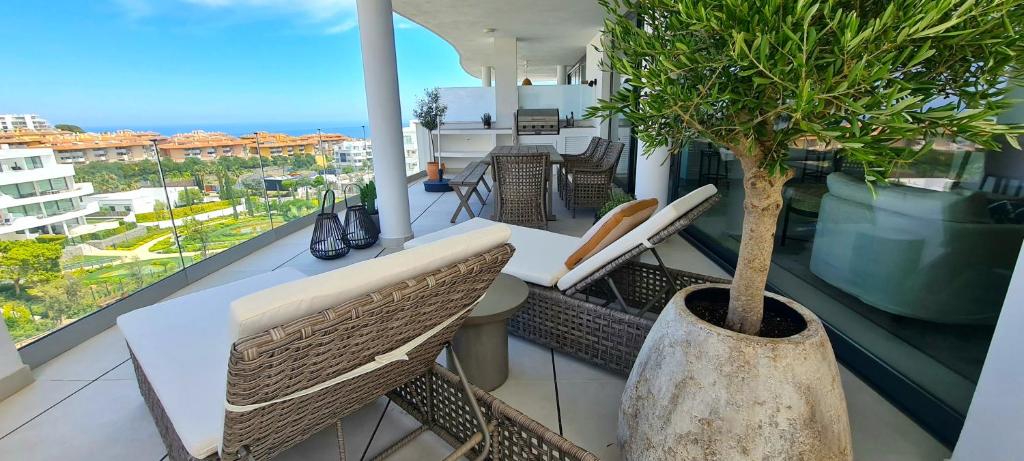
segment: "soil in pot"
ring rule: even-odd
[[[760,330],[757,336],[767,338],[783,338],[795,335],[807,329],[807,324],[803,317],[780,301],[769,297],[765,297],[764,304],[764,315]],[[711,288],[692,292],[686,299],[686,307],[695,315],[702,320],[718,327],[724,328],[729,302],[729,290],[721,288]]]

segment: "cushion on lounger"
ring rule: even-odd
[[[202,459],[216,452],[222,439],[228,356],[232,343],[229,332],[228,312],[231,301],[267,287],[304,278],[305,274],[291,268],[281,269],[172,299],[118,316],[117,325],[140,365],[184,446],[193,457]]]
[[[579,245],[580,238],[542,230],[512,225],[507,226],[512,230],[509,242],[517,249],[502,271],[507,274],[518,278],[526,282],[551,288],[568,271],[563,262]],[[494,221],[481,218],[474,218],[459,224],[416,238],[405,243],[405,248],[415,248],[450,236],[462,234],[469,231],[494,224]]]
[[[710,184],[701,187],[676,200],[657,212],[647,220],[571,270],[558,280],[557,287],[561,290],[565,291],[637,246],[645,244],[650,238],[674,222],[679,218],[717,193],[717,188]]]
[[[238,299],[231,303],[231,314],[236,339],[263,332],[272,328],[331,307],[382,288],[455,263],[508,242],[511,232],[508,226],[500,223],[493,224],[428,245],[394,253],[321,274],[263,290]]]
[[[621,204],[607,213],[581,237],[581,245],[565,260],[565,265],[568,269],[572,269],[648,219],[657,210],[658,200],[650,197],[650,199],[635,200]]]

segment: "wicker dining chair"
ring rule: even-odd
[[[546,153],[518,154],[492,154],[492,166],[497,190],[493,220],[505,223],[528,227],[543,228],[547,227],[546,172],[550,170],[550,156]]]
[[[607,139],[596,137],[592,137],[590,142],[587,147],[582,153],[576,155],[562,154],[563,162],[558,169],[557,186],[560,199],[564,199],[567,181],[567,173],[575,168],[596,166],[600,161],[602,155],[607,148],[609,143]]]
[[[581,166],[567,170],[566,174],[565,201],[568,208],[572,210],[573,218],[576,214],[576,209],[581,207],[590,208],[600,208],[609,200],[613,177],[618,163],[624,148],[624,143],[611,142],[605,150],[599,162],[591,166]]]

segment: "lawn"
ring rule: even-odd
[[[236,220],[231,217],[225,217],[206,222],[205,225],[209,232],[209,241],[206,250],[219,250],[226,249],[252,238],[271,229],[270,221],[264,217],[243,218]],[[202,251],[201,242],[187,234],[183,234],[181,238],[184,251],[189,252]],[[157,243],[151,250],[160,253],[172,254],[178,252],[172,239]]]
[[[64,270],[68,271],[87,267],[112,263],[116,262],[122,258],[115,256],[95,256],[87,255],[85,256],[78,256],[70,258],[62,264]]]

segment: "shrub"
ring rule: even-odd
[[[67,236],[63,235],[51,234],[44,234],[37,237],[34,239],[39,243],[51,243],[60,245],[62,247],[66,245],[67,241]]]
[[[137,224],[133,222],[122,222],[118,227],[99,231],[88,234],[82,236],[82,240],[88,241],[93,240],[103,240],[110,237],[124,233],[137,228]]]
[[[596,216],[599,218],[603,216],[621,204],[627,203],[634,200],[632,196],[617,189],[613,189],[610,198],[602,207],[598,212]]]
[[[210,202],[173,209],[173,218],[179,219],[231,207],[231,202],[228,200],[220,200],[222,201]],[[156,211],[136,214],[136,220],[138,223],[162,221],[172,219],[167,210]]]

